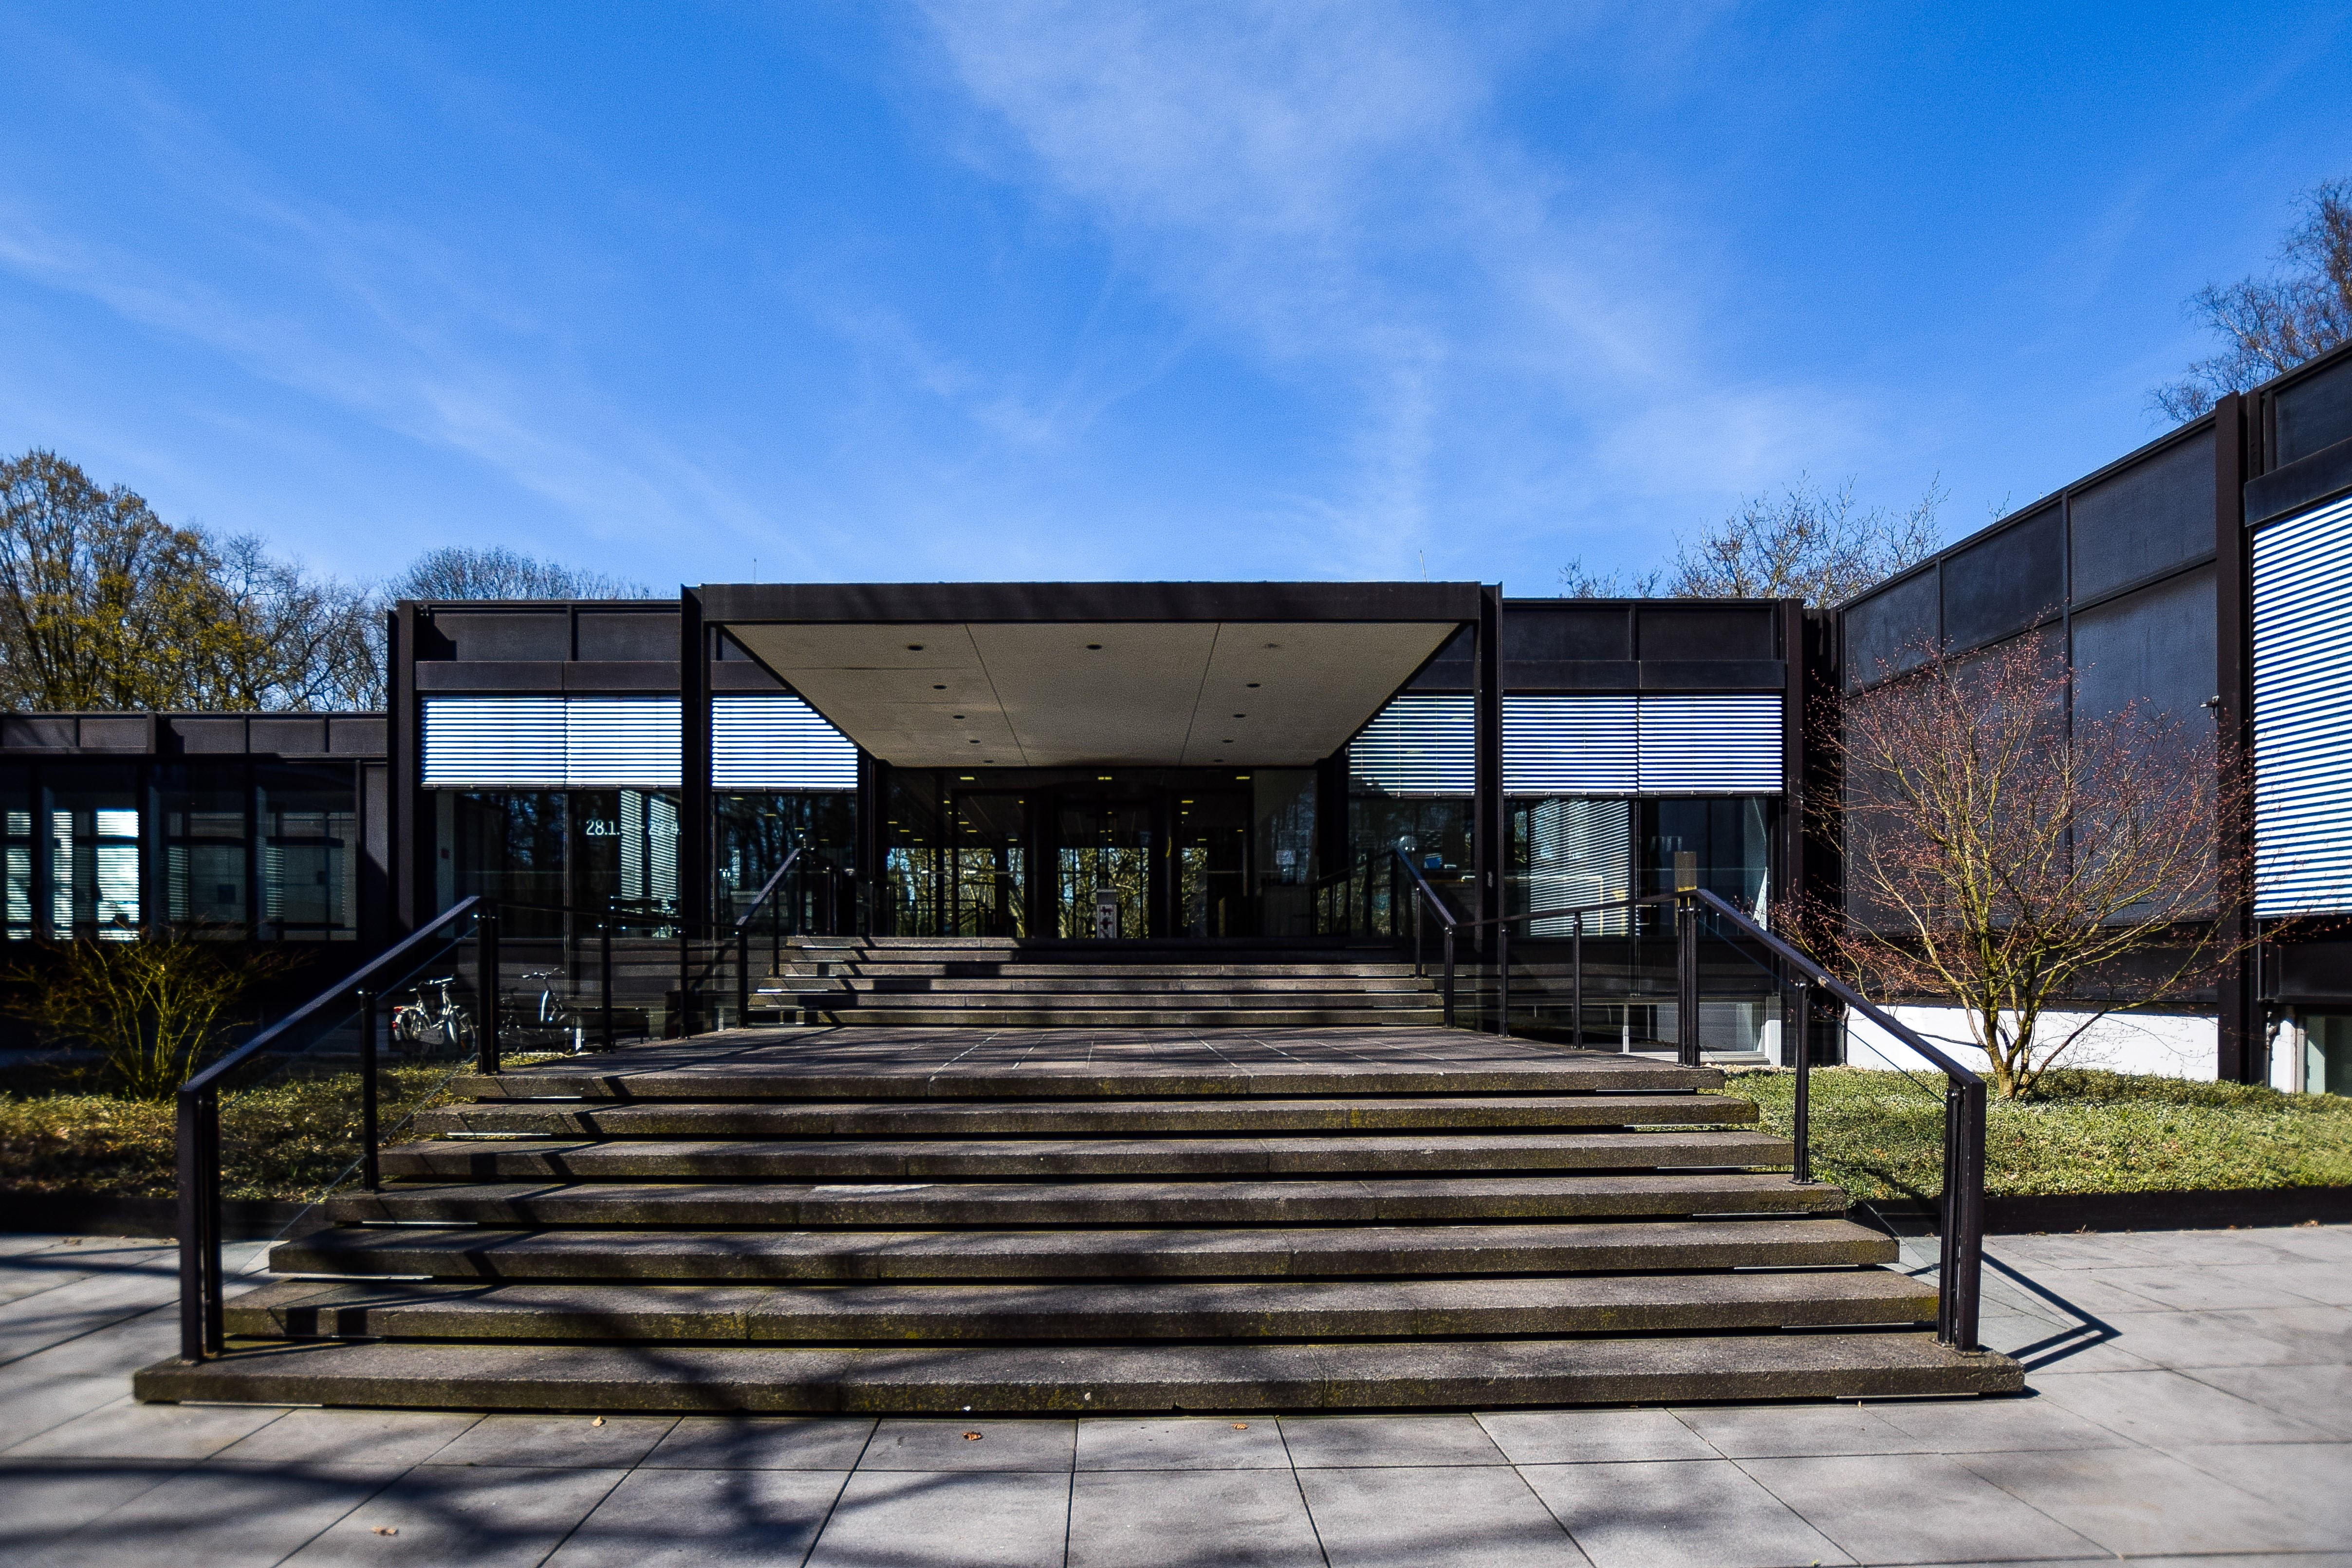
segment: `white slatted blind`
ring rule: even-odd
[[[1413,694],[1395,697],[1351,743],[1349,754],[1349,774],[1389,793],[1470,796],[1475,789],[1475,714],[1470,695]]]
[[[1639,790],[1643,794],[1778,794],[1783,788],[1783,698],[1775,693],[1725,695],[1643,695],[1639,705]]]
[[[426,787],[560,789],[566,781],[565,699],[559,697],[439,697],[423,700],[423,782]]]
[[[677,699],[575,697],[566,699],[566,782],[574,788],[678,788],[681,779],[681,706]]]
[[[1504,790],[1510,795],[1631,795],[1638,787],[1637,698],[1628,695],[1506,696],[1502,699]]]
[[[2254,737],[2255,914],[2262,918],[2352,911],[2352,702],[2345,695],[2352,687],[2352,497],[2261,528],[2252,537],[2252,716]]]
[[[423,700],[423,781],[426,787],[528,789],[622,787],[672,789],[680,784],[679,704],[677,698],[572,698],[533,697],[436,697]]]
[[[721,791],[779,790],[825,792],[855,790],[856,784],[856,747],[799,697],[785,695],[717,696],[713,703],[713,789]]]

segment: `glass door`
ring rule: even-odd
[[[1057,811],[1056,889],[1056,936],[1076,938],[1131,938],[1151,935],[1153,808],[1150,800],[1082,796],[1063,798]]]
[[[1258,932],[1257,909],[1251,894],[1248,862],[1252,825],[1251,797],[1245,792],[1229,789],[1219,791],[1201,790],[1176,798],[1171,840],[1174,886],[1172,935],[1199,937],[1246,936]]]
[[[1028,802],[1024,796],[1012,793],[973,792],[956,795],[951,819],[950,904],[944,929],[950,935],[1019,937],[1030,935],[1027,908]]]

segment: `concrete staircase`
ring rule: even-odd
[[[424,1140],[385,1151],[383,1190],[331,1199],[328,1228],[273,1249],[278,1280],[228,1303],[229,1355],[192,1367],[168,1361],[138,1375],[140,1398],[476,1408],[982,1413],[1440,1407],[2000,1392],[2021,1385],[2014,1362],[1935,1344],[1933,1291],[1895,1271],[1892,1241],[1846,1219],[1837,1188],[1791,1183],[1785,1143],[1756,1131],[1753,1103],[1716,1094],[1717,1071],[1414,1028],[1274,1030],[747,1030],[462,1082],[465,1102],[423,1117]]]
[[[1438,1023],[1441,1014],[1436,980],[1397,960],[1394,946],[1285,945],[1261,940],[1068,941],[1005,938],[807,936],[793,939],[772,977],[757,985],[752,1019],[782,1023],[973,1025],[998,1028],[1072,1027],[1276,1028]]]

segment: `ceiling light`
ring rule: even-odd
[[[1261,683],[1253,682],[1246,684],[1248,689],[1259,689]]]
[[[946,685],[934,685],[932,689],[936,691],[943,691],[947,689]]]
[[[1234,713],[1232,716],[1237,719],[1243,719],[1246,717],[1246,715],[1242,713]]]
[[[973,776],[959,776],[959,781],[974,781]]]
[[[1281,645],[1276,643],[1268,643],[1264,645],[1266,650],[1274,650],[1278,649]]]
[[[1091,643],[1085,646],[1090,651],[1100,651],[1103,645],[1098,643]]]

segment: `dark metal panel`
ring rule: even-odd
[[[164,722],[169,741],[175,741],[180,751],[187,755],[242,754],[247,749],[246,720],[243,716],[174,716]]]
[[[635,609],[620,610],[582,605],[576,612],[576,644],[571,656],[583,662],[672,663],[675,659],[678,643],[678,616],[675,612]]]
[[[1634,656],[1632,621],[1628,605],[1603,601],[1505,600],[1500,633],[1500,657],[1505,665],[1526,663],[1631,661]]]
[[[2060,509],[2054,504],[1945,559],[1943,569],[1943,636],[1954,648],[1971,648],[2021,632],[2058,611],[2065,600],[2063,541]]]
[[[1471,622],[1478,618],[1482,589],[1477,583],[1091,583],[705,584],[698,592],[709,623],[775,622],[805,623],[1004,622],[1216,622],[1220,621]]]
[[[1704,661],[1644,660],[1638,666],[1638,687],[1643,691],[1712,692],[1755,691],[1782,691],[1788,680],[1786,662],[1777,659]]]
[[[2202,742],[2212,734],[2210,700],[2215,695],[2217,623],[2215,570],[2206,566],[2075,613],[2071,622],[2076,719],[2095,719],[2121,711],[2128,703],[2140,702],[2147,712],[2168,715],[2184,726],[2192,740]]]
[[[2280,942],[2270,949],[2271,963],[2268,967],[2268,999],[2282,1003],[2352,1003],[2352,942],[2338,940]]]
[[[552,603],[543,606],[489,609],[436,609],[431,612],[432,627],[450,644],[449,657],[464,662],[566,661],[572,654],[571,612],[567,604]]]
[[[1643,605],[1635,611],[1636,640],[1634,656],[1646,664],[1653,661],[1751,661],[1778,659],[1777,609],[1770,603],[1678,606]]]
[[[2326,359],[2302,368],[2272,393],[2274,455],[2270,466],[2280,467],[2304,460],[2329,447],[2352,440],[2352,345]]]
[[[149,713],[82,716],[77,743],[80,750],[111,753],[146,754],[153,752],[156,735],[156,716]]]
[[[328,753],[328,724],[323,716],[256,716],[249,721],[249,749],[255,752],[290,756],[320,756]]]
[[[1921,659],[1914,644],[1940,634],[1937,569],[1932,565],[1853,602],[1840,613],[1843,629],[1842,672],[1847,690],[1859,689],[1899,670],[1916,666]]]
[[[1486,921],[1501,914],[1503,906],[1502,873],[1507,859],[1502,768],[1503,763],[1502,695],[1499,655],[1501,609],[1499,588],[1482,589],[1475,649],[1475,684],[1474,690],[1474,764],[1473,836],[1477,917]]]
[[[658,692],[667,695],[679,688],[679,664],[675,659],[663,661],[576,663],[562,667],[563,691],[573,694]],[[677,635],[677,617],[667,618],[673,642]]]
[[[2213,549],[2211,525],[2215,479],[2213,438],[2210,429],[2197,431],[2069,494],[2067,507],[2071,542],[2072,595],[2077,604],[2203,557]]]
[[[391,613],[386,646],[390,681],[387,758],[392,792],[392,829],[389,860],[394,870],[388,935],[396,938],[411,935],[436,886],[428,810],[421,782],[421,716],[415,675],[419,667],[415,652],[420,617],[414,603],[403,602]]]
[[[1643,666],[1632,660],[1604,661],[1502,661],[1501,677],[1506,692],[1632,692],[1640,688]]]
[[[2326,500],[2352,487],[2352,440],[2346,440],[2248,482],[2243,488],[2245,524],[2251,527]]]
[[[392,875],[392,771],[386,763],[370,760],[355,765],[361,820],[361,854],[359,867],[359,935],[362,945],[372,948],[385,946]]]
[[[77,724],[73,716],[36,714],[0,716],[0,748],[14,749],[71,750],[79,744]]]
[[[350,714],[332,716],[330,721],[329,749],[332,755],[381,759],[386,753],[388,739],[388,719],[382,714]]]
[[[565,690],[566,662],[553,661],[462,662],[425,661],[414,664],[413,680],[417,690],[435,692],[469,692],[511,694],[559,694]]]

